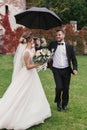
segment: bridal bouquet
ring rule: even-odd
[[[44,49],[37,50],[33,59],[34,63],[36,63],[43,62],[44,64],[38,67],[37,70],[38,71],[42,70],[42,69],[46,70],[47,66],[47,62],[49,62],[53,57],[54,52],[52,51],[53,52],[50,51],[46,48]]]
[[[53,54],[53,52],[51,52],[46,48],[44,49],[37,50],[33,59],[33,60],[35,63],[44,62],[48,62],[51,58],[52,60]]]

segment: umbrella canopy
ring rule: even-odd
[[[42,29],[46,30],[50,29],[54,27],[60,26],[62,24],[62,20],[52,11],[47,9],[48,8],[42,7],[33,7],[31,8],[26,10],[16,15],[15,14],[16,21],[17,23],[25,26],[32,29]]]

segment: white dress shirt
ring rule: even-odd
[[[65,68],[69,66],[67,57],[66,53],[66,49],[65,42],[63,42],[63,45],[58,45],[53,58],[53,67],[57,68],[61,68],[59,69],[64,68]]]

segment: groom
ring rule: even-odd
[[[75,54],[73,48],[73,46],[69,44],[65,43],[64,39],[65,37],[65,32],[62,30],[57,30],[56,33],[56,38],[57,40],[49,44],[48,48],[51,52],[52,48],[54,50],[54,54],[52,66],[52,70],[56,86],[55,91],[55,102],[57,103],[57,107],[58,111],[65,110],[67,109],[68,101],[69,103],[69,87],[70,85],[71,73],[75,75],[77,75],[77,62]],[[72,67],[74,68],[71,68],[71,64],[72,62]]]

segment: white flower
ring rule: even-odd
[[[36,58],[37,57],[41,55],[41,51],[39,50],[37,50],[35,54]]]

